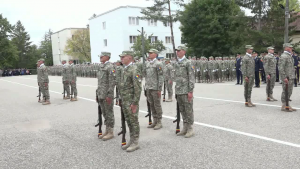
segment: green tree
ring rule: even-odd
[[[13,43],[17,48],[19,52],[18,57],[19,62],[16,62],[15,67],[16,68],[24,68],[26,65],[29,59],[29,56],[27,55],[29,51],[31,43],[29,34],[26,32],[24,27],[21,22],[22,21],[18,21],[13,27],[12,36],[12,41]]]
[[[198,56],[198,57],[203,55],[207,57],[212,55],[215,56],[228,56],[236,52],[241,50],[241,46],[247,42],[247,36],[249,36],[249,31],[247,27],[247,21],[248,19],[240,9],[238,5],[232,0],[194,0],[185,6],[185,10],[180,13],[180,17],[179,19],[181,23],[182,41],[190,48],[188,52],[189,54]]]
[[[37,60],[41,58],[41,50],[35,45],[31,45],[29,50],[28,52],[28,56],[30,56],[28,61],[25,67],[25,68],[30,69],[36,69],[36,64]],[[48,65],[47,62],[46,64]]]
[[[144,33],[144,37],[145,41],[144,40],[145,49],[144,47],[145,52],[149,51],[151,49],[155,49],[159,51],[160,52],[165,50],[166,49],[164,45],[163,46],[163,41],[159,41],[159,40],[154,43],[151,43],[151,39],[149,38],[147,38],[147,34]],[[142,35],[139,35],[137,38],[136,42],[134,43],[132,47],[131,47],[134,52],[135,56],[142,57]],[[150,37],[153,35],[149,36]]]
[[[18,59],[18,52],[16,47],[9,39],[13,28],[7,20],[7,19],[2,16],[2,14],[0,14],[0,69],[9,68],[13,68],[16,61],[17,63]]]
[[[72,38],[67,40],[67,44],[64,52],[71,56],[80,60],[81,61],[91,61],[91,53],[90,42],[90,38],[89,29],[81,29],[79,30],[78,30],[74,33]]]
[[[299,0],[289,0],[289,10],[292,11],[296,12],[300,12],[300,4]],[[282,5],[285,6],[286,2],[286,0],[281,0]]]
[[[52,47],[51,36],[53,32],[49,29],[49,31],[45,33],[43,38],[41,42],[40,43],[39,49],[40,57],[44,58],[45,60],[46,65],[52,66],[53,64],[53,60]]]

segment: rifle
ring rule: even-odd
[[[166,85],[164,81],[164,89],[163,98],[163,102],[165,102],[166,89]]]
[[[248,106],[248,91],[249,81],[249,77],[248,79],[248,83],[245,79],[245,105]]]
[[[289,108],[289,100],[288,87],[288,83],[284,84],[286,85],[285,94],[285,98],[286,104],[285,108],[288,112]],[[289,80],[288,76],[287,79]]]
[[[145,88],[145,85],[144,87],[144,94],[146,98],[147,103],[147,107],[148,113],[145,117],[149,117],[149,125],[151,125],[152,124],[151,115],[150,103],[149,102],[147,99],[147,92]]]
[[[121,130],[118,134],[118,136],[122,134],[122,146],[125,145],[126,145],[126,128],[125,121],[125,117],[124,113],[122,109],[122,102],[123,101],[119,100],[119,104],[121,109],[121,126],[122,124]]]
[[[267,92],[268,90],[267,95],[267,101],[270,101],[270,79],[268,79],[267,82]],[[270,77],[272,76],[270,75],[269,75]]]
[[[63,92],[62,95],[63,93],[63,98],[65,98],[65,84],[63,84]]]
[[[73,89],[71,85],[71,101],[73,97]],[[98,96],[97,95],[97,97],[98,97]]]
[[[102,113],[101,108],[98,97],[97,92],[96,90],[96,98],[98,105],[98,124],[95,125],[95,127],[96,127],[100,126],[99,127],[98,137],[102,135],[102,128],[101,130],[102,124]]]
[[[39,86],[39,93],[37,97],[39,97],[38,102],[42,101],[41,100],[40,98],[41,96],[41,88]]]
[[[116,106],[117,104],[118,106],[121,101],[119,101],[119,94],[118,87],[116,87]]]
[[[177,113],[176,118],[173,122],[173,123],[177,122],[176,129],[176,133],[175,131],[176,134],[180,132],[180,114],[178,100],[177,99],[177,95],[174,97],[176,97],[177,103]]]

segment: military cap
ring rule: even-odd
[[[251,52],[254,54],[257,54],[257,52],[255,51]]]
[[[293,46],[289,43],[284,43],[283,46],[284,48],[287,47],[293,48]]]
[[[271,46],[266,49],[268,50],[274,50],[274,47]]]
[[[66,60],[62,60],[62,62],[66,62]]]
[[[170,61],[170,59],[168,58],[163,59],[166,61]]]
[[[37,61],[44,61],[42,62],[46,61],[42,58]]]
[[[147,52],[150,53],[154,53],[158,54],[159,52],[159,51],[155,49],[151,49]]]
[[[125,56],[128,55],[133,56],[134,54],[134,52],[132,51],[124,51],[121,53]]]
[[[187,47],[183,46],[178,46],[177,50],[176,48],[177,51],[182,50],[186,51],[187,49]]]
[[[115,61],[118,63],[121,63],[121,61],[119,60]]]
[[[111,53],[109,52],[101,52],[101,55],[100,53],[99,57],[106,56],[111,57]]]
[[[253,49],[252,45],[246,45],[245,48],[248,49]]]
[[[124,57],[125,55],[123,53],[118,56],[120,57]]]
[[[69,61],[74,61],[74,59],[69,59]]]

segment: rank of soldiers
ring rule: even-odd
[[[139,143],[140,131],[139,118],[139,103],[142,90],[142,78],[146,79],[144,89],[147,100],[149,123],[148,129],[159,130],[163,128],[161,99],[163,94],[163,101],[169,102],[173,102],[173,82],[175,82],[175,95],[177,102],[177,121],[179,125],[181,115],[183,120],[183,127],[181,131],[177,124],[176,132],[177,136],[183,136],[188,139],[194,135],[193,128],[194,121],[193,102],[193,93],[195,82],[202,83],[213,83],[218,82],[231,81],[237,77],[238,83],[241,75],[242,84],[244,79],[244,85],[245,107],[255,107],[251,99],[252,89],[254,84],[255,74],[255,60],[257,54],[251,45],[245,45],[246,54],[241,57],[212,57],[207,58],[202,56],[197,61],[195,57],[189,59],[185,56],[187,48],[184,46],[180,46],[176,49],[177,55],[177,60],[167,58],[162,62],[157,59],[159,51],[151,48],[148,52],[149,55],[148,60],[140,63],[139,58],[134,58],[134,53],[131,51],[124,51],[119,55],[120,59],[114,64],[110,62],[111,52],[101,52],[100,56],[100,64],[74,65],[73,60],[69,60],[69,66],[64,59],[61,66],[54,66],[48,69],[44,64],[44,60],[40,59],[37,64],[38,70],[39,99],[43,93],[43,99],[38,101],[44,105],[50,105],[49,85],[48,72],[53,75],[61,75],[63,87],[63,99],[73,101],[77,101],[77,94],[76,82],[77,76],[86,77],[98,77],[98,86],[96,92],[96,101],[98,105],[98,124],[94,127],[99,127],[98,138],[106,141],[114,138],[114,128],[115,122],[113,106],[116,98],[116,105],[119,105],[121,109],[121,117],[122,131],[117,135],[122,135],[122,149],[128,152],[132,152],[140,148]],[[278,64],[283,90],[281,98],[282,106],[282,111],[295,111],[290,104],[290,99],[293,88],[293,82],[295,78],[294,65],[294,61],[291,54],[292,50],[292,45],[287,43],[283,45],[284,51],[280,58]],[[267,80],[266,95],[266,101],[278,101],[272,96],[276,78],[276,60],[273,47],[267,47],[268,53],[263,57],[265,75]],[[130,140],[126,143],[126,123],[129,129],[129,136]],[[105,128],[102,134],[102,120]],[[168,98],[165,100],[166,93]]]

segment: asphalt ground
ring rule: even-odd
[[[36,75],[17,77],[0,77],[0,168],[112,168],[255,168],[300,168],[300,139],[299,134],[300,122],[300,87],[294,88],[291,105],[299,111],[295,112],[280,112],[281,102],[266,102],[265,84],[253,89],[252,100],[258,106],[253,108],[244,107],[243,87],[232,82],[209,84],[196,84],[194,92],[194,108],[195,122],[194,126],[195,136],[188,139],[176,136],[175,131],[176,125],[172,123],[176,113],[176,102],[168,103],[162,101],[163,113],[163,129],[156,131],[147,128],[149,118],[145,118],[147,108],[144,95],[141,96],[139,118],[141,130],[140,141],[140,149],[132,153],[127,153],[121,149],[121,136],[108,141],[102,141],[97,138],[97,130],[94,126],[97,122],[97,105],[95,101],[95,91],[97,87],[97,78],[77,78],[78,102],[63,101],[61,76],[50,76],[50,89],[51,105],[44,106],[37,102],[38,89]],[[115,105],[115,136],[120,130],[121,123],[120,114],[120,108]],[[282,89],[280,84],[276,83],[274,91],[274,97],[280,100]]]

